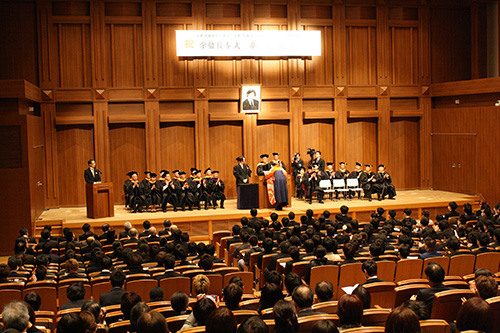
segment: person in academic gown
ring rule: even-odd
[[[130,172],[126,174],[129,178],[124,182],[123,189],[125,197],[125,207],[126,209],[130,209],[130,197],[127,189],[131,186],[132,175],[133,171]]]
[[[365,164],[365,169],[362,173],[359,178],[360,183],[360,187],[363,188],[365,198],[369,198],[369,201],[372,201],[372,187],[376,180],[375,179],[375,173],[371,170],[372,166],[373,165],[367,164]]]
[[[195,168],[191,168],[191,176],[187,179],[188,185],[188,192],[192,194],[194,201],[193,205],[198,208],[199,211],[201,208],[200,192],[201,184],[201,179],[199,179],[197,175],[200,171],[199,170]]]
[[[144,191],[144,195],[145,199],[143,204],[144,204],[146,211],[152,203],[151,192],[152,183],[151,185],[151,171],[145,171],[144,174],[145,174],[145,178],[141,181]]]
[[[296,177],[300,172],[301,168],[305,167],[304,166],[304,161],[301,159],[300,154],[301,153],[295,153],[294,157],[292,160],[291,165],[293,168],[293,176]]]
[[[325,162],[321,157],[321,153],[320,151],[316,151],[314,155],[314,159],[312,160],[312,164],[317,164],[318,166],[318,170],[323,171],[325,171],[325,166],[326,166]]]
[[[198,187],[197,190],[199,199],[198,205],[198,209],[201,209],[201,202],[203,201],[205,204],[205,210],[207,210],[209,205],[211,205],[211,197],[209,191],[209,189],[204,186],[204,179],[201,174],[201,170],[197,170],[194,180],[196,181]],[[210,168],[209,168],[205,171],[205,175],[207,172],[211,173]]]
[[[279,165],[286,171],[285,163],[281,160],[280,159],[280,154],[276,152],[275,152],[271,155],[273,155],[273,162]]]
[[[357,162],[356,161],[355,168],[349,175],[348,178],[354,179],[358,179],[358,187],[362,188],[361,187],[360,177],[362,176],[363,172],[361,163]],[[354,194],[355,196],[355,191],[350,191],[349,195],[350,195],[351,199]],[[358,191],[358,199],[361,199],[361,191]]]
[[[213,204],[213,208],[216,209],[218,199],[220,202],[220,208],[224,210],[224,202],[226,198],[224,193],[225,187],[225,185],[223,181],[219,177],[219,171],[215,169],[212,173],[213,179],[212,177],[213,187],[212,196]]]
[[[313,166],[308,166],[308,171],[305,175],[304,183],[307,190],[307,194],[306,199],[309,200],[309,204],[312,204],[312,197],[315,191],[317,196],[319,203],[323,203],[324,190],[319,186],[320,181],[324,179],[328,179],[328,175],[326,173],[319,170],[317,165]]]
[[[287,174],[284,168],[280,164],[273,161],[272,163],[271,161],[272,169],[266,172],[266,180],[268,191],[268,197],[271,204],[275,205],[276,210],[282,210],[282,207],[288,205],[288,192],[286,176]]]
[[[189,189],[189,184],[187,179],[186,172],[180,170],[179,174],[180,178],[178,180],[180,188],[182,201],[181,204],[182,210],[185,211],[185,206],[187,205],[189,210],[190,210],[194,209],[192,208],[195,202],[195,199],[193,194]]]
[[[270,167],[269,163],[268,162],[269,155],[267,154],[263,154],[261,155],[260,156],[261,160],[257,165],[257,169],[256,171],[257,175],[262,176],[264,176],[264,172],[267,171],[269,171]]]
[[[88,162],[88,167],[84,172],[84,178],[86,182],[87,183],[92,184],[97,182],[101,182],[101,178],[100,175],[101,171],[97,169],[96,168],[96,163],[94,159],[90,159]]]
[[[304,182],[305,168],[302,166],[299,171],[299,172],[295,177],[295,184],[296,188],[297,198],[301,199],[305,196],[306,190],[304,184]]]
[[[150,183],[151,185],[151,202],[152,206],[151,211],[155,212],[157,208],[161,206],[162,192],[162,182],[157,180],[157,174],[155,173],[151,173]]]
[[[135,214],[137,211],[142,212],[142,208],[144,205],[145,198],[144,191],[144,185],[138,179],[138,174],[136,171],[132,171],[129,173],[131,178],[129,183],[127,187],[127,193],[129,196],[129,202],[130,208]]]
[[[335,177],[335,173],[336,173],[333,166],[335,164],[331,162],[327,162],[326,170],[324,172],[328,177],[331,183],[332,188],[333,186],[333,180]],[[330,200],[333,200],[333,196],[334,192],[330,192],[329,196]]]
[[[250,168],[246,163],[246,160],[244,156],[240,156],[236,159],[238,163],[238,164],[233,167],[233,174],[236,179],[237,186],[243,185],[249,183],[251,174],[252,172]]]
[[[202,196],[206,198],[206,200],[205,209],[209,209],[207,208],[212,205],[213,199],[214,182],[211,168],[207,168],[204,172],[204,176],[202,180],[202,186],[201,188]]]
[[[375,182],[373,186],[374,189],[377,193],[379,200],[383,200],[387,194],[389,199],[393,199],[396,195],[396,191],[391,179],[390,175],[385,170],[385,165],[381,164],[378,167],[378,171],[375,177]]]
[[[167,204],[170,203],[173,207],[176,212],[178,205],[179,207],[177,194],[175,191],[175,186],[172,178],[169,172],[163,169],[161,172],[163,180],[161,180],[162,190],[162,204],[161,202],[162,211],[165,212],[167,211]]]

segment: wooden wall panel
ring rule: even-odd
[[[419,160],[420,156],[419,137],[419,124],[418,119],[408,118],[396,119],[391,120],[390,147],[389,163],[386,161],[378,161],[384,164],[390,164],[391,168],[387,170],[391,175],[393,183],[397,189],[403,189],[418,188],[420,185],[420,171]]]
[[[196,167],[195,154],[195,131],[194,122],[185,122],[181,123],[160,123],[160,135],[161,139],[157,148],[160,155],[161,168],[171,171],[175,169],[184,170],[189,174],[191,167]]]
[[[175,40],[175,30],[188,30],[192,28],[192,24],[160,24],[158,27],[158,34],[159,42],[158,53],[160,77],[159,81],[161,86],[193,86],[193,62],[191,61],[179,59],[176,56],[176,50],[175,43],[170,42]]]
[[[492,205],[500,201],[500,181],[497,175],[498,171],[495,166],[499,164],[498,149],[498,142],[500,142],[500,128],[498,120],[500,117],[500,111],[498,107],[490,106],[488,107],[473,107],[432,109],[432,130],[433,136],[439,133],[450,133],[460,137],[471,136],[476,137],[476,154],[474,160],[470,163],[477,162],[477,167],[476,171],[477,177],[476,190],[483,195],[487,202]],[[433,174],[442,174],[443,170],[438,169],[437,165],[433,163]],[[456,150],[451,152],[454,155],[465,155],[461,152],[462,146]],[[443,151],[440,154],[445,155],[446,151],[450,147],[442,147]],[[440,156],[439,151],[433,155]],[[470,168],[470,166],[465,165],[464,167]]]
[[[210,85],[215,86],[238,86],[241,82],[241,68],[242,60],[227,60],[213,59],[208,61],[210,80]],[[240,25],[222,24],[215,24],[213,25],[207,25],[207,30],[240,30]],[[257,83],[257,77],[252,80],[253,83]]]
[[[367,26],[351,26],[346,29],[347,39],[347,56],[349,72],[349,84],[354,85],[371,85],[377,83],[377,56],[376,33],[376,27]]]
[[[336,162],[334,149],[335,145],[334,126],[334,120],[304,120],[303,132],[304,138],[300,152],[305,163],[309,163],[310,159],[309,156],[305,155],[307,148],[312,148],[321,151],[323,159],[328,162]]]
[[[320,30],[322,35],[322,55],[314,57],[310,60],[308,59],[304,61],[305,84],[314,86],[317,85],[328,85],[333,83],[333,28],[330,26],[305,26],[306,30]]]
[[[258,60],[259,70],[259,82],[266,86],[273,86],[288,85],[288,60],[281,59],[279,60]],[[287,26],[283,25],[256,25],[257,30],[287,30]]]
[[[391,27],[391,40],[392,44],[391,55],[392,71],[391,69],[392,84],[401,85],[410,85],[418,83],[418,29],[411,27]]]
[[[60,87],[86,87],[91,86],[92,77],[91,58],[91,47],[90,26],[87,24],[57,24],[54,28],[58,33],[57,45],[58,53],[55,55],[59,57],[59,83]]]
[[[58,161],[57,168],[58,169],[57,176],[59,184],[59,204],[62,206],[84,206],[86,201],[85,198],[85,183],[83,179],[83,175],[84,171],[87,167],[87,163],[89,159],[94,157],[93,130],[91,125],[73,125],[69,126],[57,126],[57,157]]]
[[[270,156],[274,152],[278,152],[281,158],[285,163],[287,170],[290,170],[290,142],[289,123],[286,121],[258,121],[257,126],[257,136],[258,140],[256,143],[256,156],[267,152]],[[256,166],[252,164],[251,168],[253,172],[253,175],[255,175]]]
[[[146,167],[145,128],[143,124],[109,124],[109,131],[110,149],[111,153],[110,160],[112,161],[111,170],[111,174],[108,178],[114,185],[114,197],[115,203],[124,203],[123,183],[127,178],[126,174],[133,169],[139,173],[139,179],[143,180]]]
[[[209,137],[208,139],[210,143],[209,165],[206,167],[210,167],[214,170],[219,170],[221,179],[224,181],[226,187],[225,194],[227,198],[236,198],[237,194],[236,187],[236,183],[232,171],[233,168],[236,163],[235,158],[243,153],[243,126],[242,122],[210,122]],[[250,166],[254,176],[256,171],[254,167]]]
[[[369,164],[376,165],[378,160],[377,141],[378,143],[377,135],[378,131],[377,126],[377,120],[364,119],[356,120],[352,119],[348,121],[347,129],[346,146],[347,156],[344,162],[348,163],[348,170],[353,170],[356,162],[360,162],[362,164]]]

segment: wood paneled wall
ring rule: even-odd
[[[124,199],[119,190],[128,170],[135,169],[139,171],[210,166],[219,169],[228,186],[227,197],[234,197],[235,193],[231,170],[236,156],[243,153],[254,170],[260,153],[278,151],[288,166],[294,151],[304,155],[307,147],[321,150],[326,160],[336,162],[386,164],[398,188],[431,187],[430,138],[430,83],[465,78],[481,72],[482,53],[469,50],[480,50],[479,30],[470,28],[482,11],[471,9],[472,5],[454,1],[416,0],[299,1],[201,0],[164,1],[116,0],[70,1],[32,0],[13,7],[14,17],[27,19],[30,23],[15,35],[20,36],[36,29],[36,36],[14,42],[9,36],[0,34],[0,45],[25,44],[30,58],[35,49],[39,61],[27,61],[30,78],[41,86],[43,99],[41,107],[46,145],[46,206],[84,204],[83,188],[77,187],[78,194],[61,178],[61,171],[78,181],[89,157],[96,157],[105,180],[115,182],[117,203]],[[322,55],[308,59],[180,59],[175,56],[175,29],[234,30],[320,30],[322,34]],[[257,115],[239,114],[239,92],[241,84],[262,84],[262,112]],[[2,57],[12,63],[18,62],[9,50]]]

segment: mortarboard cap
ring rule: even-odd
[[[151,173],[150,175],[152,178],[157,177],[157,174],[155,173]]]
[[[185,175],[186,173],[187,172],[181,171],[179,171],[179,175]]]
[[[168,172],[168,171],[164,169],[160,171],[160,174],[167,174]]]
[[[383,167],[381,168],[385,168],[385,165],[384,164],[380,164],[379,163],[378,168]]]
[[[151,174],[151,171],[145,171],[144,173],[145,175],[150,174]]]
[[[280,154],[276,152],[273,152],[272,155],[275,156],[279,156]]]
[[[177,169],[172,172],[173,173],[176,174],[174,173],[179,173],[179,170]]]
[[[329,162],[328,161],[327,166],[333,165],[335,163]]]
[[[346,163],[344,162],[340,162],[339,165],[343,164],[346,165]]]
[[[209,171],[211,171],[211,168],[210,167],[208,168],[204,171],[204,175],[205,174]]]
[[[372,165],[370,164],[365,164],[365,167],[372,167]]]
[[[137,172],[135,171],[131,171],[127,173],[127,176],[132,177],[133,174],[137,174]]]
[[[212,174],[217,174],[220,172],[218,170],[214,170],[213,169]]]
[[[361,163],[357,162],[356,161],[356,166],[362,166]]]
[[[269,155],[267,154],[264,154],[260,155],[261,160],[263,158],[269,158]]]

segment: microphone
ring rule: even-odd
[[[99,174],[99,173],[102,174],[102,171],[98,169],[96,169],[95,172]]]

